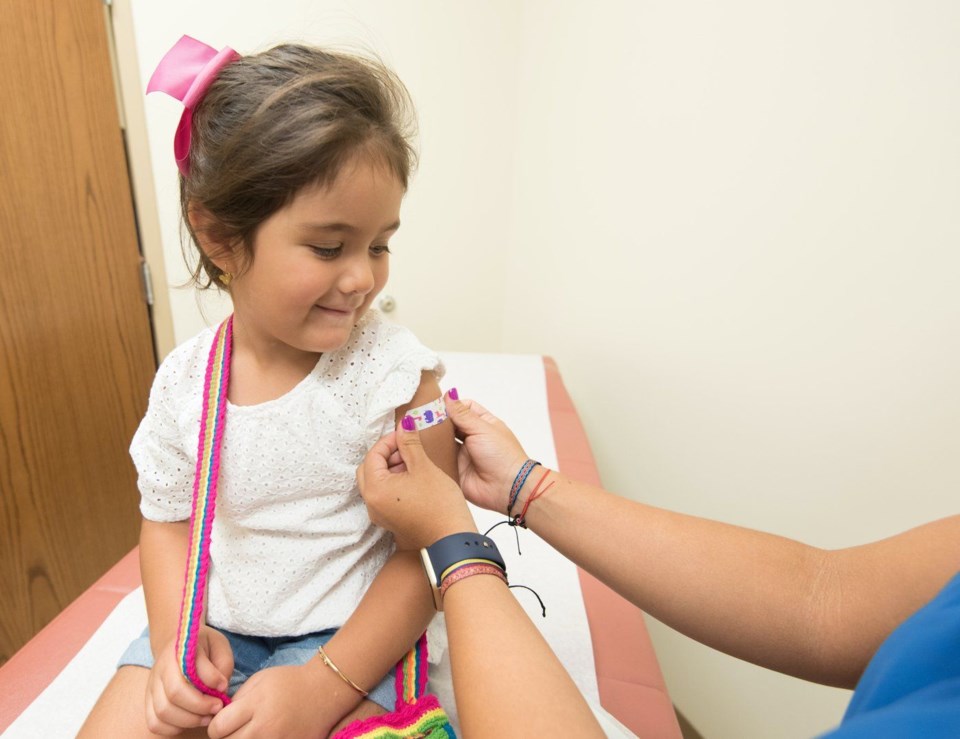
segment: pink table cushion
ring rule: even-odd
[[[641,611],[585,571],[579,570],[580,580],[591,634],[601,705],[638,736],[647,738],[680,739],[682,735]],[[546,382],[552,429],[559,466],[564,474],[595,485],[601,484],[586,434],[554,360],[545,357]]]

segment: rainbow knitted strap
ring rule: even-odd
[[[455,734],[447,716],[434,695],[425,694],[427,678],[427,641],[425,633],[397,666],[396,678],[397,704],[394,712],[366,719],[352,723],[336,734],[334,739],[395,739],[421,737],[441,739],[455,739]]]
[[[417,643],[397,665],[396,691],[398,704],[403,703],[415,703],[425,692],[428,674],[427,647],[426,634],[424,633],[420,638]]]
[[[233,320],[232,315],[218,327],[209,355],[205,376],[197,461],[194,482],[188,556],[176,647],[177,657],[183,676],[201,692],[221,699],[225,705],[231,701],[227,695],[204,684],[196,672],[197,637],[203,617],[206,582],[209,565],[210,534],[214,516],[220,461],[220,452],[226,417],[227,396],[229,381]]]

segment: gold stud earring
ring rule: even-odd
[[[232,274],[224,272],[218,276],[219,281],[226,287],[229,286],[233,278]]]

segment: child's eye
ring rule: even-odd
[[[375,245],[370,247],[370,253],[375,256],[379,256],[391,253],[388,245]]]
[[[338,256],[342,249],[342,245],[330,246],[309,245],[309,247],[313,252],[317,256],[324,259],[332,259]]]

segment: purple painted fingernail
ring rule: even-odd
[[[409,431],[414,431],[416,428],[414,420],[411,416],[405,415],[401,422],[401,426],[404,430]]]
[[[459,398],[458,392],[456,387],[452,387],[448,392],[449,397],[453,400],[457,401]]]

